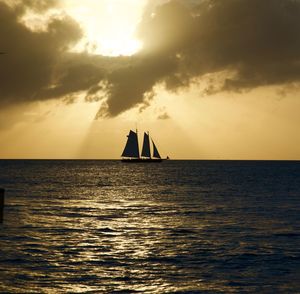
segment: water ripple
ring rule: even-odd
[[[172,161],[157,165],[128,165],[115,161],[0,161],[0,184],[7,189],[4,225],[0,225],[0,293],[7,293],[206,293],[299,293],[300,243],[300,164],[296,162],[230,162]]]

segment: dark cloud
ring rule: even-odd
[[[109,92],[113,102],[113,93],[110,94],[107,80],[112,71],[116,69],[120,70],[128,65],[128,58],[122,57],[111,58],[83,53],[70,53],[69,49],[81,39],[83,34],[78,23],[68,16],[50,19],[46,29],[34,31],[27,27],[20,20],[28,10],[40,12],[55,7],[58,1],[46,1],[34,0],[16,1],[12,7],[0,0],[0,51],[6,54],[1,54],[0,59],[0,104],[1,108],[17,104],[57,98],[62,98],[68,103],[74,100],[74,94],[81,92],[85,93],[87,101],[102,100],[104,94]],[[111,74],[112,83],[118,80],[117,74]]]
[[[160,114],[157,118],[160,120],[165,120],[170,119],[170,115],[169,117],[168,113],[164,112],[166,113]]]
[[[50,20],[46,30],[40,31],[32,31],[20,22],[20,18],[27,9],[40,12],[56,5],[57,1],[29,0],[19,1],[17,6],[10,7],[0,0],[0,51],[8,53],[0,55],[0,106],[9,105],[15,103],[63,97],[84,91],[87,101],[102,100],[105,93],[106,102],[97,116],[115,116],[133,107],[143,104],[147,105],[154,94],[154,86],[160,84],[173,91],[186,87],[196,80],[202,82],[207,75],[211,75],[210,82],[206,86],[206,93],[213,93],[219,91],[241,91],[267,85],[286,85],[290,83],[299,84],[300,77],[300,1],[294,0],[173,0],[156,7],[149,5],[137,31],[138,38],[144,43],[144,48],[140,53],[130,57],[109,58],[83,53],[69,53],[69,49],[81,39],[82,33],[78,24],[67,16]]]
[[[111,115],[115,115],[143,101],[144,95],[150,92],[156,84],[163,83],[170,91],[175,91],[179,88],[188,86],[193,81],[202,77],[207,74],[216,74],[221,72],[228,77],[216,86],[214,78],[212,84],[207,85],[206,93],[212,93],[218,91],[239,91],[267,85],[281,85],[300,81],[300,1],[294,0],[200,0],[198,1],[171,1],[157,8],[153,15],[153,10],[145,16],[139,27],[138,34],[144,45],[144,49],[130,67],[112,73],[110,93],[107,103],[107,109]]]
[[[53,82],[52,87],[45,89],[41,92],[41,95],[46,98],[50,98],[63,97],[63,96],[83,91],[88,91],[87,96],[93,94],[102,88],[97,84],[104,78],[104,71],[102,68],[101,58],[91,57],[86,54],[69,54],[62,56],[60,63],[56,68],[52,81]]]
[[[153,86],[164,79],[169,73],[175,70],[176,64],[171,58],[169,60],[167,57],[162,59],[157,56],[155,58],[148,56],[139,58],[139,57],[134,58],[131,64],[121,69],[116,70],[109,74],[107,78],[109,82],[108,93],[108,98],[107,102],[109,114],[113,116],[117,115],[125,110],[135,106],[144,100],[149,101],[149,96],[152,97]]]
[[[8,53],[0,57],[0,101],[1,105],[10,104],[14,102],[18,102],[39,100],[44,98],[39,94],[45,89],[52,86],[55,71],[59,64],[62,54],[81,37],[81,32],[79,26],[71,18],[65,17],[61,19],[54,19],[50,20],[46,31],[33,32],[19,21],[21,8],[11,8],[0,1],[0,49]],[[27,4],[31,1],[26,1]]]

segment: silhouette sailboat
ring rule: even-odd
[[[152,146],[152,150],[153,152],[151,157],[150,143],[150,139],[149,132],[147,134],[145,131],[144,136],[143,145],[141,155],[139,151],[138,134],[137,129],[136,132],[130,130],[124,150],[121,156],[122,156],[122,161],[125,162],[162,162],[163,159],[162,159],[154,142],[151,137]]]

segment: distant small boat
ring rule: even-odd
[[[144,138],[142,150],[141,155],[139,151],[138,135],[138,131],[134,132],[135,131],[130,130],[124,150],[121,156],[122,156],[122,162],[128,162],[132,163],[136,162],[147,163],[154,162],[152,163],[161,162],[163,161],[154,142],[151,137],[151,139],[153,153],[151,157],[150,144],[150,140],[149,131],[148,133],[144,132]],[[169,159],[168,156],[167,159]]]

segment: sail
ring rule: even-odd
[[[137,133],[130,130],[127,141],[126,145],[123,152],[121,156],[124,157],[130,157],[139,158],[139,150]]]
[[[160,159],[161,157],[152,139],[153,149],[153,157],[158,158]]]
[[[144,138],[142,151],[141,155],[142,157],[146,157],[150,158],[151,156],[150,152],[150,148],[149,135],[146,133],[144,133]]]

